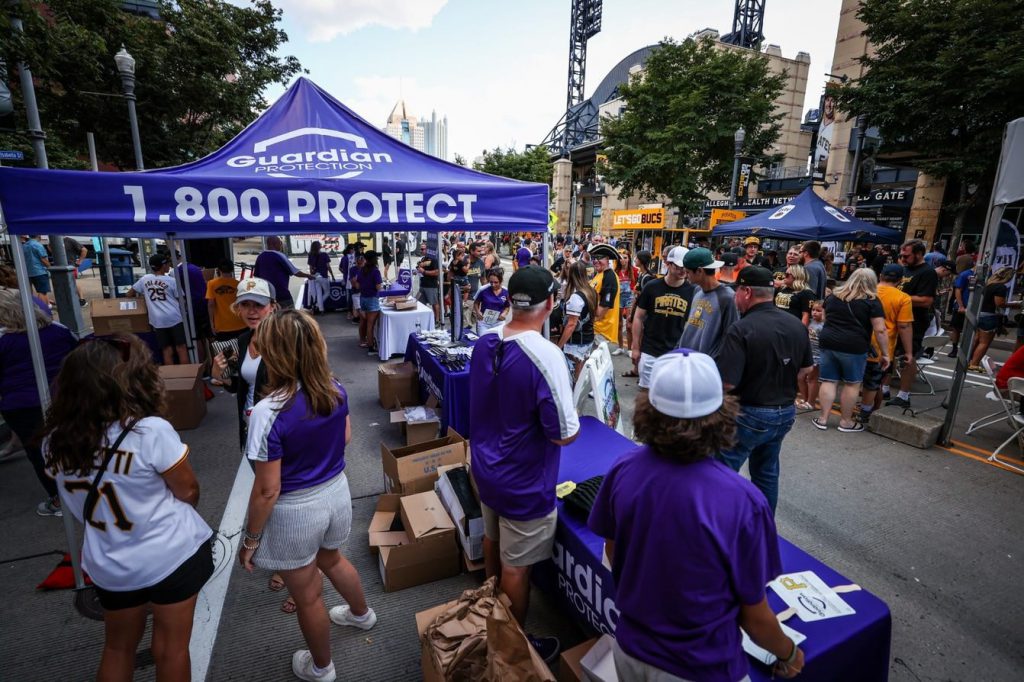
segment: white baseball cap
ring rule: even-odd
[[[684,267],[684,260],[685,256],[689,250],[687,247],[680,246],[676,246],[669,251],[666,258],[666,262],[674,264],[680,267]]]
[[[718,410],[723,403],[723,389],[722,380],[714,360],[708,355],[687,349],[676,349],[657,358],[653,363],[649,385],[648,400],[657,411],[668,416],[683,419],[691,419],[706,416]]]
[[[236,295],[236,302],[241,302],[249,300],[254,301],[263,306],[264,306],[276,299],[276,293],[273,285],[266,280],[258,277],[250,277],[240,281],[237,286]]]

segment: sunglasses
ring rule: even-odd
[[[126,362],[130,359],[131,347],[131,343],[125,338],[114,336],[94,336],[86,337],[79,341],[78,347],[85,346],[94,343],[100,342],[118,351],[122,361]]]

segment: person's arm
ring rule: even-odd
[[[509,313],[511,308],[509,303],[506,303],[498,317],[498,321],[503,321],[507,319]]]
[[[954,295],[957,306],[958,311],[964,311],[966,308],[962,295],[962,289],[959,287],[954,287]]]
[[[775,665],[774,673],[786,678],[793,677],[802,670],[804,663],[804,654],[783,631],[775,614],[768,605],[766,597],[756,604],[740,606],[739,625],[750,637],[754,643],[776,656],[780,662]],[[786,662],[792,657],[792,661]]]
[[[934,301],[934,296],[912,295],[910,296],[913,307],[931,307]]]
[[[805,328],[808,326],[811,319],[810,310],[805,310],[801,316],[801,321]]]
[[[575,329],[579,321],[579,315],[567,315],[563,326],[562,333],[556,345],[561,349],[564,349],[565,344],[567,343]]]
[[[813,371],[814,367],[813,366],[806,366],[801,368],[798,372],[797,380],[799,385],[803,385],[806,380],[807,376]]]
[[[200,487],[187,455],[179,463],[161,474],[162,477],[175,498],[194,507],[198,504],[200,493]]]
[[[207,302],[208,315],[210,322],[211,330],[215,335],[217,332],[215,321],[215,317],[216,305],[215,301],[208,299]]]
[[[908,363],[913,362],[913,327],[912,322],[902,322],[897,324],[897,333],[905,353],[905,357]]]
[[[881,370],[884,371],[889,367],[891,360],[888,353],[889,346],[887,332],[884,317],[872,317],[871,320],[873,331],[881,354],[880,365]]]
[[[248,508],[247,519],[244,529],[248,536],[261,537],[265,525],[280,495],[281,483],[280,471],[282,462],[278,459],[271,461],[261,461],[255,462],[255,478],[251,492]],[[254,568],[252,558],[258,546],[258,540],[255,547],[247,550],[246,545],[249,541],[243,536],[243,541],[240,545],[239,554],[239,559],[242,566],[251,573]],[[348,426],[345,433],[348,435]]]
[[[631,358],[634,363],[638,363],[640,358],[641,353],[640,349],[642,344],[643,337],[644,323],[647,312],[645,308],[637,307],[634,312],[632,324],[632,331],[633,345],[631,349]]]

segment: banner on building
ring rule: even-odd
[[[824,178],[826,172],[835,129],[835,117],[836,111],[834,95],[830,92],[827,85],[822,97],[820,107],[820,120],[817,133],[813,162],[813,179],[819,180]]]
[[[665,208],[646,208],[644,209],[622,210],[616,210],[612,212],[612,229],[663,229],[665,225]]]
[[[713,228],[718,225],[734,222],[742,219],[746,217],[746,212],[727,209],[712,209],[709,223],[709,227]]]

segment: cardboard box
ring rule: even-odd
[[[465,556],[467,567],[483,558],[484,522],[482,516],[472,519],[467,518],[459,499],[446,474],[450,470],[460,468],[468,470],[464,465],[439,467],[438,472],[439,476],[435,486],[435,490],[454,523],[457,535]],[[470,487],[478,503],[479,501],[475,488]]]
[[[385,443],[381,442],[381,454],[385,488],[385,492],[405,495],[432,490],[437,477],[437,468],[443,465],[464,463],[467,449],[467,441],[453,429],[449,428],[446,437],[392,450]]]
[[[581,664],[581,660],[597,642],[599,638],[592,638],[570,649],[563,651],[560,656],[557,681],[560,682],[585,682],[584,673]]]
[[[395,309],[399,311],[414,310],[417,308],[417,301],[413,299],[406,299],[395,302]]]
[[[407,362],[400,363],[383,363],[378,366],[378,376],[379,398],[381,406],[387,409],[392,410],[397,400],[402,405],[415,405],[419,400],[419,389],[415,363]]]
[[[151,331],[145,302],[144,298],[117,298],[115,299],[98,299],[91,302],[91,314],[94,333],[99,336],[128,333],[147,332]]]
[[[423,419],[409,420],[402,403],[396,401],[394,410],[390,415],[390,423],[395,424],[401,424],[407,446],[437,439],[440,425],[440,419],[436,411],[438,403],[436,397],[430,395],[424,406],[426,413]]]
[[[584,656],[579,660],[584,674],[583,680],[587,682],[619,682],[613,656],[613,645],[614,637],[604,633]]]
[[[203,387],[202,374],[203,364],[190,364],[188,365],[160,366],[158,372],[164,383],[167,400],[167,418],[176,430],[186,430],[198,427],[206,414],[207,408]]]
[[[378,553],[378,566],[385,591],[391,592],[457,575],[460,571],[459,553],[455,541],[454,525],[447,515],[436,494],[430,491],[404,497],[396,495],[381,495],[369,528],[370,548]],[[404,531],[391,530],[396,515],[401,519]]]

